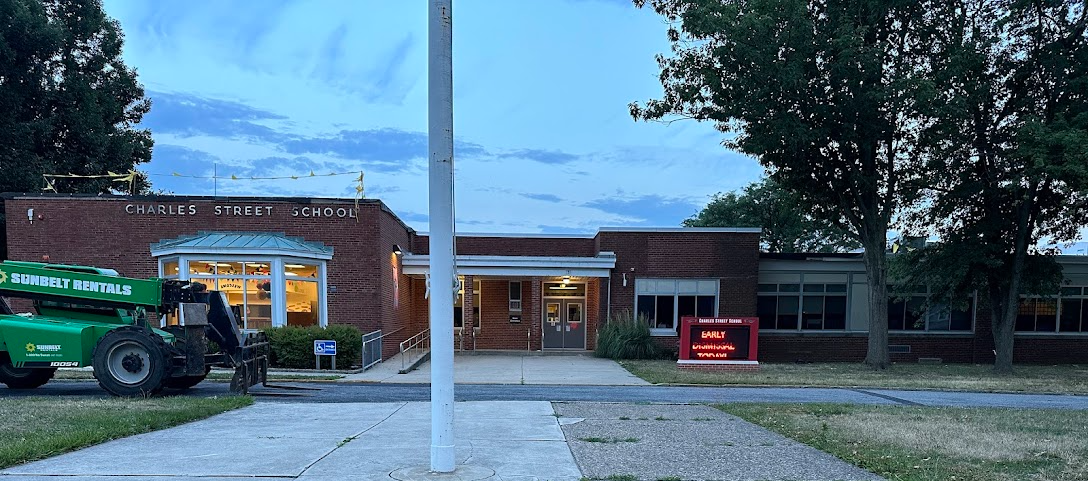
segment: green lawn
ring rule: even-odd
[[[57,396],[50,397],[0,398],[0,468],[57,455],[69,451],[126,436],[167,428],[252,404],[252,398],[247,396],[196,398],[180,396],[143,399],[124,399],[120,398],[90,399]],[[148,446],[149,449],[168,448]]]
[[[619,362],[629,371],[651,383],[665,384],[752,385],[785,386],[821,386],[868,387],[993,392],[1016,392],[1088,394],[1088,366],[1078,365],[1044,366],[1016,366],[1014,375],[996,375],[989,365],[899,363],[884,371],[874,371],[858,363],[762,364],[759,372],[704,372],[680,370],[673,361],[626,360]]]
[[[929,481],[933,480],[986,481],[1034,480],[1039,481],[1088,480],[1088,411],[1056,410],[1021,410],[990,408],[951,408],[841,405],[837,404],[784,405],[776,404],[731,404],[715,406],[724,411],[834,455],[848,462],[881,475],[891,481]]]

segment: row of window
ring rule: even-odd
[[[1088,288],[1078,287],[1064,287],[1057,298],[1025,298],[1020,304],[1015,324],[1015,330],[1021,332],[1088,332]]]
[[[703,317],[716,317],[718,312],[718,280],[667,279],[636,279],[635,285],[636,295],[635,311],[638,318],[647,322],[655,335],[677,335],[680,325],[680,320],[684,317],[694,316]]]

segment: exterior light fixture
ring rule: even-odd
[[[569,284],[571,279],[570,276],[563,276],[562,280],[563,284]]]
[[[399,245],[395,244],[393,244],[393,253],[396,255],[401,255],[402,253],[402,251]]]

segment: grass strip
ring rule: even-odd
[[[807,364],[763,363],[756,372],[701,371],[679,370],[674,361],[648,360],[626,360],[619,363],[635,375],[651,383],[662,384],[747,385],[834,387],[873,387],[897,389],[925,389],[986,392],[1018,392],[1072,394],[1088,394],[1088,365],[1036,366],[1017,366],[1014,375],[996,375],[990,365],[964,364],[935,364],[897,363],[889,370],[875,371],[859,363],[821,363]]]
[[[47,397],[5,398],[0,404],[0,468],[45,458],[118,438],[163,429],[253,404],[253,398],[246,396],[195,398],[182,396],[141,399],[125,399],[119,398],[97,399],[51,396]]]
[[[892,481],[954,480],[958,481],[1073,480],[1088,479],[1088,412],[1068,410],[1021,410],[994,408],[953,408],[824,404],[782,405],[778,404],[731,404],[715,406],[719,409],[831,454]]]

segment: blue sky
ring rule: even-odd
[[[211,180],[174,177],[168,174],[266,176],[352,171],[365,171],[367,197],[383,199],[409,226],[427,230],[426,1],[395,2],[332,0],[197,0],[189,2],[105,0],[106,12],[120,22],[126,35],[125,60],[136,69],[154,105],[144,122],[157,140],[152,162],[146,166],[155,187],[179,194],[213,194]],[[722,136],[709,125],[685,121],[670,124],[634,122],[628,114],[628,103],[656,97],[661,91],[654,55],[669,51],[663,19],[624,0],[521,0],[514,2],[454,2],[455,151],[458,230],[465,232],[594,232],[598,226],[674,226],[700,209],[712,194],[741,187],[761,175],[755,160],[721,147]],[[214,189],[220,195],[353,197],[355,190],[350,176],[277,181],[220,181]]]

